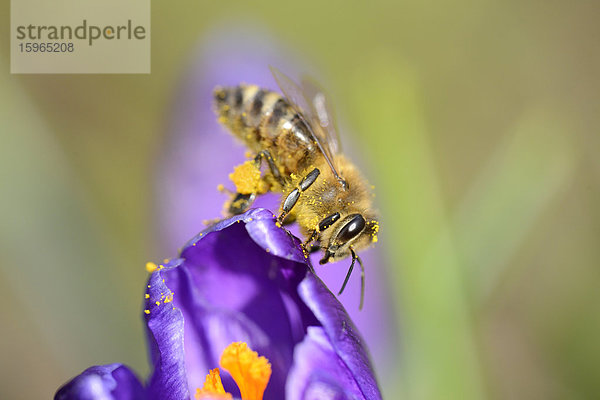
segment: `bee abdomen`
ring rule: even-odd
[[[233,87],[217,88],[214,93],[215,103],[216,101],[217,112],[221,118],[221,122],[229,126],[239,124],[241,128],[259,128],[263,119],[268,118],[271,110],[278,101],[283,100],[279,94],[268,90],[262,89],[254,85],[240,85]]]
[[[288,103],[280,96],[273,105],[268,116],[265,121],[264,125],[266,129],[272,132],[277,131],[284,117],[291,115],[293,111]]]
[[[314,142],[310,135],[308,126],[285,98],[278,93],[266,89],[262,89],[255,85],[240,85],[232,87],[217,88],[214,93],[217,111],[220,121],[233,133],[245,142],[252,149],[256,151],[265,149],[270,150],[273,156],[277,156],[285,170],[296,168],[297,163],[303,164],[306,154],[311,154],[314,150]],[[295,165],[286,165],[291,162]]]

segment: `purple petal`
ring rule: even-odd
[[[55,400],[132,400],[145,399],[145,395],[144,390],[140,382],[132,371],[126,366],[119,364],[111,364],[100,366],[94,366],[87,369],[60,388],[55,395]]]
[[[360,271],[357,264],[343,294],[338,296],[338,300],[345,306],[346,311],[364,338],[368,348],[379,371],[386,369],[392,369],[397,363],[395,356],[398,337],[394,316],[391,306],[393,304],[388,285],[390,280],[386,278],[385,265],[380,248],[375,247],[360,253],[365,269],[365,297],[363,310],[359,310],[360,296]],[[351,262],[350,258],[338,262],[316,267],[317,275],[333,293],[338,293]],[[315,254],[311,256],[312,265],[318,265],[319,254]]]
[[[300,283],[299,292],[301,297],[321,323],[328,337],[335,352],[345,364],[357,383],[365,399],[380,399],[381,397],[371,363],[362,338],[341,304],[336,298],[322,283],[316,276],[310,274]]]
[[[145,309],[144,314],[147,326],[147,334],[149,345],[150,356],[153,368],[148,385],[148,391],[150,399],[169,400],[181,400],[190,398],[185,367],[183,342],[184,336],[184,322],[182,312],[174,307],[172,303],[168,301],[173,294],[165,283],[163,276],[180,264],[181,260],[177,259],[154,271],[149,278],[146,292]]]
[[[332,400],[355,399],[367,399],[358,386],[352,373],[344,362],[335,351],[323,328],[319,327],[309,327],[307,336],[296,348],[294,354],[295,362],[288,378],[286,389],[286,400]]]
[[[218,366],[220,356],[225,347],[235,341],[244,341],[254,350],[268,358],[272,366],[272,375],[264,398],[283,399],[286,379],[293,362],[293,349],[304,337],[308,325],[319,325],[299,296],[296,288],[307,273],[307,264],[299,245],[299,241],[277,226],[273,213],[263,209],[253,209],[244,214],[220,222],[198,235],[183,248],[178,268],[161,270],[167,286],[175,293],[173,303],[183,314],[185,321],[185,363],[190,391],[201,386],[207,371]],[[223,374],[223,383],[227,391],[237,394],[237,388],[228,375]]]

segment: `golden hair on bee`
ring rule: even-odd
[[[364,267],[357,252],[376,242],[379,226],[377,214],[373,210],[371,188],[353,163],[342,154],[333,118],[323,94],[315,85],[306,81],[300,87],[278,70],[273,68],[272,72],[283,95],[254,85],[241,84],[233,87],[217,87],[214,92],[215,108],[219,121],[236,137],[243,142],[254,157],[235,168],[230,177],[237,190],[225,204],[229,214],[239,214],[248,209],[257,195],[272,192],[282,193],[281,209],[278,219],[281,224],[296,221],[306,239],[302,245],[306,253],[319,250],[324,251],[320,264],[352,257],[352,262],[339,294],[343,292],[357,260],[361,268],[361,309],[364,301]]]

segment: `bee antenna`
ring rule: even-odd
[[[353,270],[356,261],[358,261],[361,268],[361,295],[360,299],[359,310],[362,310],[364,302],[365,282],[365,278],[364,267],[362,261],[358,255],[354,251],[351,246],[350,248],[352,257],[352,261],[342,286],[338,294],[338,296],[342,294],[348,282]]]

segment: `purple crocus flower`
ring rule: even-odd
[[[143,383],[126,365],[114,364],[89,368],[58,390],[56,399],[191,399],[198,388],[202,388],[205,376],[219,366],[219,356],[233,343],[242,341],[270,362],[271,372],[264,399],[377,399],[381,397],[366,348],[367,344],[374,352],[376,361],[386,369],[394,352],[393,323],[379,253],[373,250],[360,255],[368,268],[365,309],[358,313],[359,279],[352,279],[343,297],[366,340],[362,339],[344,307],[313,272],[310,260],[304,258],[297,238],[276,224],[272,212],[260,207],[220,222],[199,234],[182,249],[179,257],[162,264],[151,273],[147,286],[144,313],[147,328],[152,372]],[[275,65],[290,74],[304,69],[269,38],[247,30],[237,33],[215,31],[209,44],[202,45],[178,96],[173,112],[174,122],[163,159],[159,164],[160,187],[158,199],[159,230],[165,253],[171,253],[207,221],[218,218],[225,198],[216,191],[217,184],[226,183],[233,166],[245,159],[243,146],[233,146],[233,140],[218,125],[211,108],[211,92],[216,85],[233,85],[242,82],[253,83],[276,89],[268,71],[268,64]],[[319,267],[318,275],[336,290],[346,272],[345,268]],[[280,203],[277,196],[267,195],[259,198],[255,204],[276,212]],[[239,399],[240,394],[231,375],[222,373],[224,390]]]
[[[152,369],[149,379],[143,385],[127,367],[117,364],[90,368],[58,390],[55,399],[157,399],[166,400],[191,399],[197,388],[202,387],[205,375],[218,365],[219,355],[232,342],[242,341],[270,362],[272,372],[263,399],[381,399],[380,394],[363,340],[341,304],[313,272],[309,259],[305,258],[298,239],[276,224],[275,215],[264,209],[253,209],[241,215],[221,221],[196,236],[184,246],[179,257],[159,265],[151,274],[146,289],[144,315],[146,323]],[[240,396],[231,377],[224,375],[223,385],[226,392]]]
[[[241,83],[256,84],[279,92],[268,66],[272,65],[294,78],[305,74],[319,78],[319,72],[306,67],[306,62],[287,45],[278,42],[270,35],[254,28],[235,23],[227,23],[226,28],[214,30],[198,47],[176,93],[169,129],[169,136],[162,157],[157,164],[158,181],[157,204],[159,243],[163,244],[163,254],[172,254],[208,220],[219,219],[226,197],[215,189],[220,184],[234,188],[228,177],[235,166],[245,161],[245,147],[236,141],[218,122],[213,107],[213,91],[216,86],[229,86]],[[382,380],[395,379],[394,372],[398,365],[396,323],[392,306],[381,245],[386,243],[378,243],[374,248],[360,253],[366,269],[365,307],[359,312],[360,292],[360,280],[356,270],[340,299],[365,339],[377,366],[382,366]],[[323,254],[315,253],[311,258],[319,276],[333,292],[338,292],[351,260],[320,266],[317,261]],[[269,194],[257,197],[253,207],[264,207],[278,214],[280,206],[280,196]],[[354,157],[342,121],[338,121],[345,152],[349,152],[353,160],[360,161],[360,157]],[[299,236],[293,225],[289,229]]]

